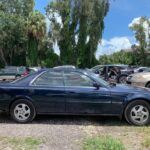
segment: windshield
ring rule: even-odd
[[[90,74],[90,76],[91,76],[102,85],[105,86],[109,86],[109,83],[98,76],[94,73],[89,70],[87,70],[88,74]]]

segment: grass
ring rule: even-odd
[[[149,148],[150,150],[150,137],[145,137],[143,143],[142,141],[142,146],[146,148]]]
[[[115,139],[111,136],[100,136],[98,137],[94,137],[86,139],[83,144],[83,150],[126,150],[126,149],[120,140],[116,139]]]
[[[44,141],[40,139],[31,137],[24,137],[26,138],[19,137],[21,138],[17,137],[13,138],[9,137],[0,137],[0,141],[1,145],[10,147],[11,148],[14,150],[36,150],[40,144],[44,143]]]

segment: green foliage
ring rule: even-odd
[[[27,137],[23,138],[19,137],[21,138],[15,137],[16,138],[4,137],[0,137],[0,141],[2,145],[3,144],[6,145],[12,149],[17,150],[23,149],[26,150],[33,150],[38,149],[38,147],[39,145],[44,143],[44,141],[40,139],[31,137]]]
[[[98,137],[93,137],[86,140],[85,141],[83,145],[83,150],[125,150],[125,148],[121,141],[113,138],[114,137],[108,136],[102,136]]]
[[[95,54],[99,40],[102,38],[102,34],[104,27],[104,21],[103,23],[104,18],[108,11],[108,7],[109,5],[108,0],[74,0],[58,0],[50,2],[46,9],[47,15],[49,18],[51,22],[52,40],[57,41],[60,48],[60,57],[62,64],[70,64],[77,65],[82,68],[86,67],[90,67],[96,64],[97,62],[95,58]],[[59,17],[62,22],[58,22]]]
[[[46,66],[51,67],[55,65],[66,64],[70,64],[77,65],[82,68],[86,67],[90,67],[97,64],[97,60],[95,58],[95,54],[99,40],[102,38],[102,34],[104,27],[104,23],[103,21],[108,11],[108,7],[109,5],[108,0],[88,0],[61,0],[51,1],[47,7],[47,15],[51,21],[51,29],[48,36],[46,33],[46,27],[45,16],[38,11],[34,11],[34,0],[1,0],[0,3],[0,66],[9,65],[21,65],[36,66],[41,64]],[[60,57],[54,53],[52,47],[52,43],[56,42],[57,41],[60,48]],[[62,24],[58,23],[56,18],[61,17]]]
[[[45,36],[46,32],[46,25],[45,18],[39,11],[35,11],[30,13],[28,18],[27,21],[28,40],[28,44],[27,59],[27,65],[30,66],[37,66],[38,60],[38,51],[39,45],[40,45],[42,41]]]
[[[141,62],[141,65],[146,66],[148,64],[148,60],[144,58],[146,58],[146,52],[148,48],[149,45],[150,47],[150,34],[149,36],[150,32],[149,34],[150,26],[150,22],[149,18],[143,17],[141,17],[139,21],[139,23],[135,23],[131,26],[130,27],[131,30],[135,32],[135,37],[139,44],[139,46],[136,46],[136,50],[138,54],[139,53],[140,58]],[[147,24],[149,29],[147,30],[149,31],[145,31],[148,29],[145,29],[145,24]]]
[[[135,56],[133,52],[129,52],[122,51],[114,53],[111,55],[104,55],[99,58],[99,64],[122,64],[137,65],[137,61]]]
[[[54,51],[52,47],[53,43],[51,39],[51,38],[48,37],[48,34],[47,37],[46,35],[39,46],[38,51],[38,65],[41,65],[43,67],[52,67],[56,66],[61,65],[60,59],[58,55],[54,53]]]
[[[33,10],[33,6],[34,2],[35,1],[31,0],[27,3],[23,0],[10,0],[12,1],[6,0],[1,0],[0,3],[0,35],[1,33],[0,40],[0,56],[3,64],[6,65],[20,65],[20,64],[24,65],[25,63],[25,54],[27,42],[26,21],[26,17],[27,17],[29,12]],[[22,56],[22,59],[17,59],[17,58],[21,58]]]

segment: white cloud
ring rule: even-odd
[[[148,20],[144,21],[142,25],[145,31],[146,39],[148,42],[149,38],[148,40],[150,31],[150,24],[149,26],[150,20],[149,18]],[[137,17],[139,18],[134,18],[130,24],[128,25],[129,27],[130,28],[135,25],[137,25],[141,24],[141,17]]]
[[[104,55],[105,54],[109,55],[115,52],[119,51],[123,49],[126,49],[131,48],[132,44],[136,43],[135,42],[135,39],[132,37],[114,37],[108,40],[104,39],[102,39],[101,43],[99,43],[98,48],[96,54],[96,58],[98,59],[100,55]]]
[[[140,21],[141,17],[137,17],[139,18],[134,18],[130,24],[128,26],[129,28],[133,26],[135,24],[140,24]]]

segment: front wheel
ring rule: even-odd
[[[147,102],[140,100],[136,100],[138,101],[134,101],[128,104],[125,110],[125,117],[127,121],[131,124],[139,126],[148,125],[150,122],[150,104],[147,103]]]
[[[127,80],[127,75],[120,75],[117,80],[118,83],[125,84]]]
[[[10,109],[10,114],[12,119],[17,122],[20,123],[26,123],[32,121],[34,119],[36,112],[35,114],[35,109],[33,105],[30,101],[26,100],[18,100],[16,101],[12,104],[12,105]]]

